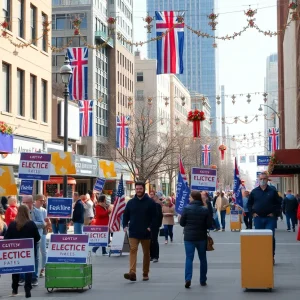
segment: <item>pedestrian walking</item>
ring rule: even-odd
[[[95,210],[95,218],[92,222],[93,225],[106,226],[108,226],[109,222],[109,217],[111,213],[111,210],[109,204],[107,204],[105,195],[102,195],[96,194],[97,204]],[[104,256],[108,255],[106,248],[107,247],[102,247],[102,255]],[[94,247],[93,246],[92,251],[95,255],[96,253],[99,248],[100,247]],[[109,242],[109,233],[108,235],[108,244]]]
[[[84,215],[84,209],[83,202],[79,196],[78,192],[75,192],[73,198],[75,204],[74,207],[72,220],[74,227],[74,234],[83,234]],[[85,196],[82,196],[80,197],[85,198]]]
[[[36,254],[37,245],[40,239],[40,235],[37,226],[34,221],[30,220],[30,213],[29,208],[25,205],[20,205],[15,221],[11,222],[3,239],[17,239],[34,238],[34,244],[35,252]],[[25,273],[24,275],[25,279],[25,283],[24,287],[25,291],[25,298],[31,298],[32,280],[32,275],[35,273]],[[18,294],[18,288],[20,280],[20,274],[12,274],[12,295],[15,296]]]
[[[162,209],[163,218],[163,222],[165,238],[165,244],[168,244],[168,239],[170,236],[170,241],[173,242],[173,227],[175,223],[174,224],[175,207],[172,203],[172,198],[170,197],[166,197]]]
[[[160,229],[162,225],[163,214],[162,213],[162,206],[158,196],[154,194],[153,198],[151,197],[155,203],[156,211],[156,223],[151,225],[151,236],[150,255],[150,261],[153,261],[153,263],[157,263],[159,259],[159,247],[158,238]]]
[[[145,182],[136,182],[135,186],[136,194],[126,205],[123,217],[123,229],[125,232],[129,231],[130,255],[130,268],[129,272],[124,274],[124,278],[131,281],[136,281],[136,268],[138,247],[141,243],[143,251],[143,281],[149,281],[150,257],[151,227],[156,223],[156,207],[154,202],[145,192]]]
[[[252,229],[252,216],[249,212],[248,205],[249,194],[250,195],[249,191],[245,190],[242,192],[243,198],[243,202],[244,218],[244,222],[247,230],[248,229]]]
[[[212,219],[207,208],[204,206],[201,195],[200,191],[191,191],[191,197],[190,204],[185,207],[182,214],[180,221],[180,225],[184,228],[184,243],[186,256],[185,267],[185,288],[189,288],[191,286],[191,282],[193,273],[193,264],[195,249],[197,249],[198,255],[200,262],[200,286],[207,286],[207,268],[208,270],[206,253],[207,247],[207,232],[212,226]]]
[[[273,263],[275,263],[275,248],[276,244],[275,239],[275,229],[278,217],[280,213],[280,202],[279,197],[277,191],[268,185],[268,175],[266,172],[262,172],[259,177],[259,186],[253,189],[249,195],[248,204],[249,213],[252,215],[254,222],[255,229],[267,229],[272,230],[273,234]]]
[[[221,192],[221,193],[217,199],[216,200],[215,206],[218,214],[220,215],[222,230],[224,233],[226,224],[225,222],[226,214],[226,209],[229,205],[229,201],[228,200],[225,196],[224,192]]]
[[[286,217],[287,229],[288,232],[292,231],[291,230],[291,223],[293,232],[295,232],[295,227],[297,224],[297,216],[298,202],[295,196],[293,195],[291,190],[288,190],[284,199],[283,200],[282,206],[282,210]]]
[[[3,208],[2,207],[1,205],[0,210],[0,238],[1,240],[4,236],[7,230],[7,226],[5,222],[4,221],[5,212]]]
[[[90,197],[90,194],[86,194],[85,197],[85,201],[83,202],[84,208],[84,225],[90,225],[90,224],[94,217],[94,204]]]
[[[5,213],[5,221],[7,225],[8,227],[10,223],[15,220],[18,210],[17,204],[17,200],[15,196],[8,196],[8,206]]]

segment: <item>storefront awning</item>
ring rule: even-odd
[[[51,175],[50,180],[46,181],[44,181],[44,183],[49,184],[63,184],[63,177],[56,177],[52,176]],[[68,184],[71,184],[75,185],[76,184],[76,180],[72,177],[68,177]]]
[[[300,149],[282,149],[280,150],[276,150],[275,153],[275,157],[277,162],[274,166],[272,173],[272,175],[279,175],[284,176],[282,175],[300,174]]]

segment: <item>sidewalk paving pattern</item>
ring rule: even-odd
[[[272,293],[265,291],[254,291],[244,292],[240,283],[240,233],[229,231],[229,220],[227,217],[226,232],[220,232],[212,233],[215,243],[215,251],[208,253],[208,287],[201,287],[199,283],[199,266],[197,254],[195,256],[194,271],[191,289],[184,289],[184,269],[185,257],[182,232],[182,228],[177,224],[174,229],[175,233],[174,242],[164,245],[163,237],[160,237],[160,263],[151,263],[150,275],[150,281],[142,282],[142,251],[139,252],[137,282],[130,282],[123,279],[123,274],[128,271],[128,255],[107,257],[100,256],[92,257],[93,263],[93,286],[91,290],[86,289],[82,293],[75,290],[56,290],[50,295],[44,287],[44,279],[39,279],[39,286],[32,289],[32,299],[65,299],[69,297],[80,299],[145,300],[155,299],[160,300],[206,299],[215,300],[225,299],[236,300],[253,299],[257,300],[264,299],[300,299],[300,242],[296,243],[296,233],[286,232],[285,222],[278,221],[278,228],[276,235],[277,247],[276,251],[275,280],[275,288]],[[7,275],[0,277],[0,299],[11,299],[11,276]],[[24,299],[24,287],[19,287],[19,294],[15,299]]]

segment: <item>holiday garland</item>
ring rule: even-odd
[[[12,135],[13,133],[13,128],[6,123],[2,121],[0,121],[0,132],[1,134],[5,134]]]

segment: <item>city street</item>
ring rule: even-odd
[[[56,290],[50,295],[44,287],[44,279],[39,279],[39,286],[32,289],[32,296],[36,299],[44,299],[49,298],[64,299],[68,297],[79,299],[113,299],[136,300],[141,299],[145,300],[160,299],[166,300],[199,299],[200,294],[202,299],[221,299],[225,297],[232,300],[255,299],[300,299],[300,262],[299,258],[300,244],[296,242],[296,233],[286,232],[285,222],[278,221],[275,277],[275,288],[272,293],[261,291],[244,292],[240,285],[240,260],[239,233],[229,231],[212,233],[215,243],[215,251],[208,253],[208,287],[199,286],[199,265],[197,261],[194,265],[194,275],[191,288],[188,290],[184,288],[184,249],[182,241],[182,230],[179,225],[175,225],[175,238],[173,244],[164,245],[163,237],[160,237],[161,258],[159,263],[151,264],[150,282],[141,281],[141,254],[139,258],[137,280],[134,284],[123,279],[123,273],[128,272],[128,256],[118,257],[93,257],[93,286],[91,290],[84,290],[81,294],[75,290],[61,291]],[[2,276],[0,280],[0,299],[8,299],[11,293],[10,284],[10,276]],[[20,286],[18,298],[24,298],[24,288]]]

